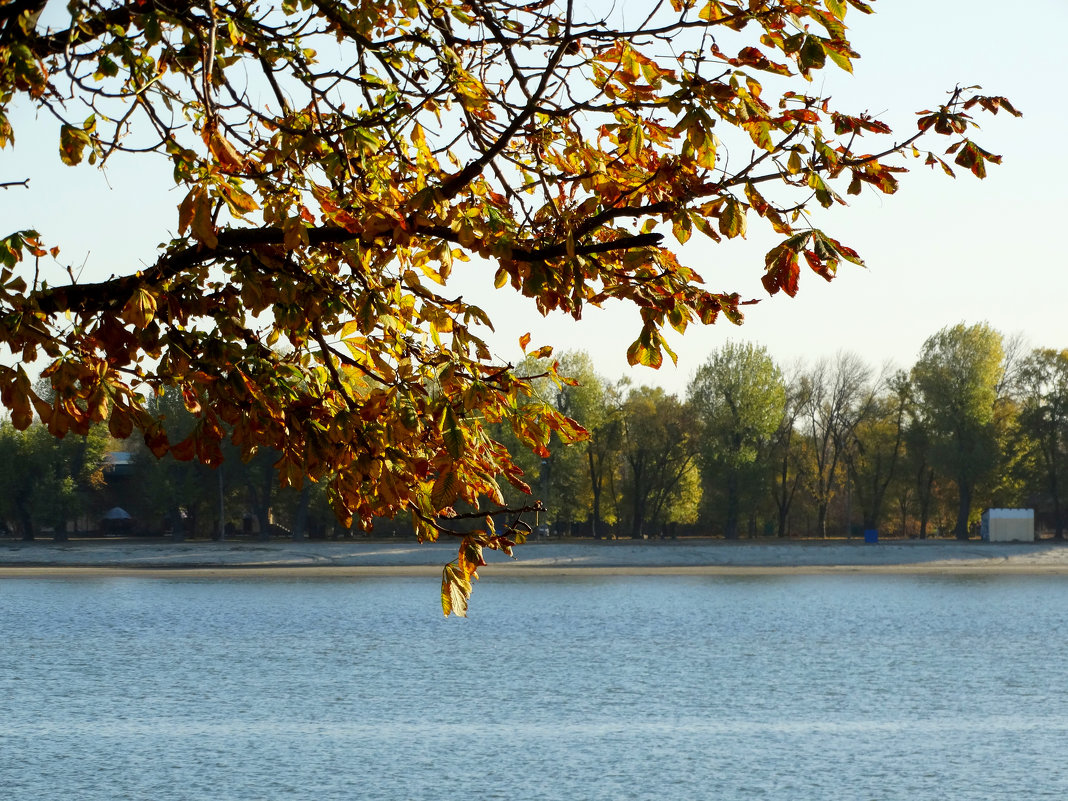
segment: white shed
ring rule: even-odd
[[[989,509],[983,513],[981,521],[981,537],[983,541],[996,542],[1008,542],[1012,541],[1033,542],[1035,538],[1034,509]]]

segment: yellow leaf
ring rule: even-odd
[[[241,216],[259,209],[259,205],[254,198],[240,187],[228,184],[223,184],[223,189],[227,203],[231,211],[237,216]]]
[[[744,208],[735,198],[729,198],[719,218],[719,230],[725,237],[732,238],[739,236],[744,237],[746,232],[746,216]]]
[[[284,221],[282,225],[283,232],[284,246],[286,250],[296,250],[301,244],[308,245],[309,241],[307,231],[299,217],[292,217]]]
[[[453,459],[460,459],[466,448],[466,438],[464,430],[451,408],[448,408],[445,413],[442,434],[443,441],[448,452]]]
[[[212,218],[212,204],[203,187],[198,187],[193,191],[196,195],[192,200],[193,211],[191,222],[192,235],[209,248],[214,248],[219,244]]]
[[[134,292],[125,305],[120,315],[124,321],[138,328],[144,328],[154,318],[157,308],[157,301],[155,295],[144,287],[139,287]]]
[[[232,144],[216,131],[211,134],[208,143],[209,150],[219,163],[221,171],[226,173],[239,172],[244,169],[244,159]]]
[[[457,563],[449,563],[443,570],[441,596],[443,613],[447,618],[451,613],[461,617],[466,617],[468,602],[471,592],[471,584],[470,579]]]

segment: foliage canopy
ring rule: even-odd
[[[281,482],[325,481],[342,520],[411,513],[418,537],[435,539],[455,505],[497,509],[500,478],[524,488],[519,470],[485,426],[506,420],[523,443],[541,454],[554,430],[564,442],[582,438],[582,429],[530,395],[530,377],[494,360],[479,328],[492,325],[487,313],[451,291],[458,262],[489,262],[495,284],[529,296],[540,311],[581,315],[584,308],[618,298],[638,305],[643,324],[628,352],[630,361],[656,367],[669,352],[660,331],[741,318],[737,293],[711,288],[674,251],[696,231],[714,241],[745,235],[748,222],[770,225],[783,239],[765,258],[763,284],[769,292],[796,293],[801,262],[829,280],[842,260],[860,264],[858,253],[808,222],[809,204],[831,207],[866,186],[892,194],[907,155],[952,173],[948,160],[980,177],[999,159],[970,138],[973,110],[1016,112],[1006,100],[960,89],[918,117],[918,129],[895,138],[888,126],[864,113],[836,109],[811,89],[814,73],[831,66],[849,71],[857,55],[847,39],[845,16],[873,10],[862,0],[674,0],[601,13],[599,4],[494,0],[283,0],[278,4],[253,0],[11,0],[0,6],[0,147],[32,128],[27,110],[60,120],[58,156],[65,164],[103,164],[126,157],[169,159],[180,192],[176,236],[142,270],[132,265],[103,281],[46,286],[37,280],[33,262],[50,254],[38,231],[19,231],[0,241],[0,341],[26,363],[43,357],[55,399],[39,398],[22,366],[0,366],[1,400],[20,429],[38,415],[56,437],[105,421],[119,438],[141,430],[153,451],[217,464],[225,437],[249,456],[260,447],[276,448]],[[444,608],[462,613],[483,546],[508,550],[522,529],[510,525],[467,534],[444,582]],[[177,386],[200,422],[187,438],[171,443],[144,395],[165,385]],[[936,153],[918,147],[928,135],[949,137]]]

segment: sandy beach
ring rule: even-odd
[[[1068,573],[1068,544],[1044,542],[1011,544],[936,540],[914,541],[887,540],[873,545],[857,541],[735,541],[686,539],[675,541],[541,541],[518,547],[514,561],[499,553],[486,553],[488,565],[479,572],[484,575],[549,572],[560,574],[591,571],[619,574],[725,574],[854,572],[891,573],[961,572]],[[173,542],[113,540],[0,542],[0,577],[120,575],[282,575],[433,575],[456,556],[455,542],[419,543],[399,541],[211,542]]]

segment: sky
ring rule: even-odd
[[[579,323],[559,314],[542,319],[529,300],[492,288],[492,268],[472,263],[464,276],[457,265],[457,291],[489,312],[498,329],[489,339],[499,359],[519,360],[518,338],[529,331],[533,344],[588,351],[601,374],[682,393],[697,367],[728,340],[762,343],[783,367],[853,350],[874,366],[910,367],[928,336],[948,325],[985,321],[1006,335],[1020,335],[1032,346],[1068,348],[1068,259],[1061,240],[1068,217],[1068,168],[1057,150],[1068,128],[1068,106],[1062,100],[1068,69],[1068,50],[1059,39],[1068,27],[1068,0],[1033,0],[1022,13],[1000,0],[877,0],[875,15],[848,14],[853,45],[861,54],[852,76],[830,68],[817,82],[842,107],[873,112],[901,133],[913,129],[916,111],[936,105],[954,86],[980,84],[986,94],[1008,96],[1024,117],[981,115],[977,142],[1005,159],[980,182],[965,171],[955,181],[912,160],[895,196],[867,193],[821,217],[818,225],[865,257],[866,269],[843,264],[833,283],[803,271],[799,295],[768,297],[760,283],[765,253],[776,241],[753,230],[748,239],[712,244],[697,233],[681,251],[682,260],[702,274],[709,289],[763,299],[747,309],[745,325],[692,326],[684,337],[668,336],[680,364],[655,370],[627,367],[625,351],[641,329],[637,309],[620,305],[586,312]],[[105,173],[85,165],[72,169],[59,165],[55,132],[24,117],[15,119],[16,148],[0,152],[0,181],[31,179],[30,188],[0,190],[2,233],[33,227],[62,249],[61,258],[83,281],[98,280],[153,262],[158,247],[176,227],[181,191],[173,187],[168,165],[116,160]]]

